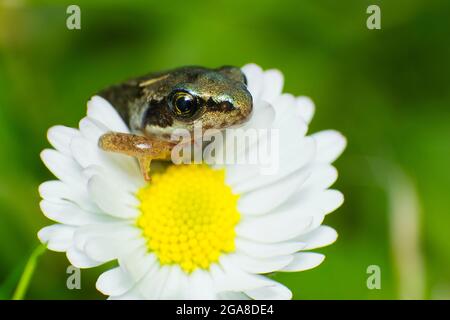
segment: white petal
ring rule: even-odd
[[[79,135],[79,132],[75,129],[63,126],[54,126],[49,129],[47,133],[47,137],[49,141],[55,149],[66,155],[70,156],[70,141],[75,137]]]
[[[282,73],[278,70],[274,69],[269,70],[265,71],[263,77],[263,81],[264,91],[262,92],[261,99],[268,102],[272,102],[281,94],[284,82],[284,78]]]
[[[47,149],[41,152],[41,158],[44,163],[49,169],[58,179],[73,185],[79,186],[83,184],[81,168],[72,158],[65,155],[55,150]]]
[[[252,159],[252,155],[255,154],[258,161],[257,165],[248,164],[240,165],[232,165],[227,167],[227,172],[226,181],[238,193],[246,192],[271,183],[284,177],[301,168],[314,159],[316,150],[316,141],[310,137],[304,137],[307,128],[303,121],[294,117],[289,117],[275,128],[255,145],[247,150],[244,159]],[[270,153],[266,156],[262,156],[270,150]]]
[[[306,234],[315,230],[316,229],[323,223],[325,216],[324,214],[320,214],[312,217],[312,221],[310,226],[306,229],[304,231],[302,234]]]
[[[227,166],[225,172],[226,176],[225,180],[227,185],[232,187],[238,185],[239,183],[247,181],[252,178],[259,175],[261,172],[261,167],[256,164],[237,164],[233,165]]]
[[[333,211],[343,203],[343,196],[339,191],[333,190],[327,190],[311,194],[306,193],[291,199],[285,204],[279,207],[275,212],[260,216],[251,217],[249,216],[236,226],[236,230],[237,234],[244,238],[266,243],[283,241],[288,240],[310,231],[313,224],[316,218],[316,223],[320,223],[323,219],[323,215]]]
[[[237,225],[236,231],[241,237],[265,243],[284,241],[289,240],[311,231],[320,225],[324,219],[324,215],[333,211],[343,203],[343,197],[341,193],[335,190],[327,190],[314,194],[305,197],[299,197],[294,201],[291,199],[287,204],[280,207],[273,213],[253,218],[248,218]]]
[[[300,193],[304,190],[308,190],[308,192],[327,189],[335,182],[338,176],[337,170],[331,165],[321,163],[323,164],[315,164],[310,167],[310,174],[308,178],[305,182],[300,188]]]
[[[151,289],[152,294],[149,296],[147,296],[147,299],[154,299],[161,300],[161,296],[163,292],[164,288],[169,276],[170,269],[166,266],[161,266],[158,270],[158,271],[157,275],[153,277],[151,285],[152,287],[152,291]]]
[[[308,250],[320,248],[331,244],[336,241],[338,235],[336,231],[332,228],[327,226],[321,226],[316,229],[306,234],[300,236],[295,239],[306,244],[303,250]]]
[[[123,191],[108,183],[101,176],[93,176],[88,183],[88,189],[90,194],[97,205],[106,213],[119,218],[128,219],[137,217],[139,214],[137,207],[139,205],[139,201],[132,195]]]
[[[70,186],[63,182],[58,180],[54,180],[50,181],[43,182],[39,187],[39,192],[42,198],[49,201],[54,202],[60,202],[60,200],[68,200],[76,204],[83,209],[90,211],[99,211],[98,207],[90,200],[86,192],[80,188]]]
[[[291,263],[279,271],[292,272],[297,272],[306,270],[314,268],[322,263],[325,258],[325,256],[321,254],[317,253],[307,252],[301,252],[293,255],[294,259]]]
[[[141,235],[142,231],[131,223],[127,221],[123,220],[115,220],[111,222],[95,224],[91,224],[78,228],[75,235],[75,240],[78,246],[81,248],[84,246],[89,239],[101,236],[102,237],[106,237],[110,236],[114,239],[129,239],[138,237]]]
[[[289,264],[292,260],[292,256],[281,256],[269,258],[254,258],[244,254],[234,253],[236,254],[230,255],[230,259],[238,266],[247,272],[260,274],[274,272],[281,269]]]
[[[108,297],[108,300],[144,300],[145,298],[140,292],[138,287],[137,285],[131,289],[123,294],[121,295],[112,296]]]
[[[92,118],[104,124],[109,130],[119,132],[128,133],[129,131],[123,120],[114,108],[108,101],[103,98],[99,96],[95,96],[90,99],[88,103],[88,108],[87,115]]]
[[[58,203],[45,200],[41,200],[40,205],[41,209],[45,216],[54,221],[65,224],[76,226],[94,223],[98,223],[112,221],[111,218],[106,215],[90,213],[83,210],[76,205],[68,201],[62,200]]]
[[[206,163],[219,165],[228,164],[236,165],[242,159],[244,160],[249,158],[248,154],[251,147],[256,145],[261,138],[260,134],[265,133],[268,128],[270,128],[275,116],[275,112],[272,106],[267,103],[262,103],[259,111],[253,114],[249,122],[238,128],[229,128],[224,131],[222,142],[214,141],[214,155],[205,159]]]
[[[304,138],[297,144],[290,143],[292,144],[286,146],[282,143],[279,148],[280,154],[275,160],[281,162],[277,165],[274,165],[274,168],[279,167],[274,174],[263,174],[261,173],[245,179],[238,177],[232,177],[231,174],[239,174],[235,171],[228,172],[228,180],[231,184],[233,191],[238,194],[245,193],[266,186],[279,180],[301,169],[313,159],[316,150],[315,141],[311,138]],[[248,177],[249,172],[245,173]],[[266,167],[269,167],[269,163]]]
[[[86,256],[86,254],[74,247],[71,247],[67,250],[66,255],[70,263],[74,266],[78,268],[90,268],[98,266],[102,264],[104,262],[94,260]]]
[[[280,129],[280,138],[281,142],[291,143],[296,143],[300,137],[304,137],[307,131],[308,127],[302,118],[294,113],[292,109],[291,111],[281,115],[278,112],[273,126],[273,127]]]
[[[278,282],[272,281],[271,285],[256,289],[246,291],[245,293],[252,298],[256,300],[288,300],[292,299],[292,292],[286,287]]]
[[[120,267],[116,267],[105,272],[100,275],[96,283],[96,288],[101,292],[106,295],[111,295],[115,296],[124,294],[131,289],[134,283],[132,281],[124,271]]]
[[[224,292],[219,292],[217,295],[217,296],[219,300],[250,300],[250,298],[248,296],[241,292],[226,291]]]
[[[234,291],[240,292],[272,285],[272,281],[265,277],[260,275],[250,274],[237,267],[229,256],[222,256],[220,259],[219,266],[214,265],[210,267],[210,272],[213,279],[214,287],[217,292]]]
[[[309,97],[301,96],[296,98],[296,105],[298,114],[303,118],[305,122],[309,124],[311,121],[315,111],[315,106],[313,102]]]
[[[311,136],[316,139],[317,145],[317,153],[316,160],[323,163],[331,163],[337,159],[341,154],[345,148],[347,143],[345,137],[340,133],[336,131],[332,130],[327,130],[316,133]]]
[[[336,190],[329,189],[325,190],[306,192],[302,192],[294,196],[286,203],[282,206],[278,208],[277,213],[280,218],[287,218],[289,215],[301,217],[310,216],[323,215],[332,212],[342,205],[344,199],[342,193]]]
[[[221,151],[218,147],[218,155],[217,159],[224,159],[222,153],[231,154],[236,161],[232,163],[227,160],[226,175],[227,184],[233,186],[243,181],[247,181],[258,175],[266,173],[266,168],[272,164],[267,157],[266,153],[278,147],[277,143],[279,142],[278,129],[267,131],[266,129],[262,130],[254,130],[250,128],[242,132],[235,130],[230,132],[235,134],[237,138],[233,138],[233,134],[227,135],[228,139],[225,141],[242,141],[242,143],[236,143],[236,145],[233,149],[233,145],[225,145],[225,150]],[[238,148],[240,144],[244,144],[244,148]]]
[[[280,220],[276,213],[259,217],[249,218],[246,219],[236,226],[235,230],[240,237],[258,242],[267,243],[280,242],[289,240],[307,231],[312,222],[312,217],[299,217],[291,215],[286,218],[282,217]]]
[[[144,186],[146,182],[141,175],[137,176],[130,175],[127,173],[116,170],[110,170],[104,166],[98,165],[91,165],[83,170],[83,176],[86,181],[86,185],[90,178],[96,176],[100,176],[106,181],[110,184],[116,186],[114,187],[128,193],[135,194],[137,190]]]
[[[245,75],[247,79],[247,87],[252,96],[254,100],[254,102],[259,100],[259,95],[260,95],[263,88],[263,72],[261,68],[257,65],[255,64],[248,64],[243,67],[242,66],[242,70]]]
[[[72,140],[70,147],[73,157],[76,161],[81,167],[85,168],[91,165],[103,165],[102,161],[98,157],[96,148],[88,141],[82,137],[77,137]]]
[[[282,128],[282,122],[288,119],[293,117],[297,118],[298,123],[305,123],[302,117],[298,113],[295,107],[295,97],[291,94],[284,93],[280,95],[274,100],[273,104],[276,111],[276,116],[275,123],[277,127]]]
[[[84,248],[86,255],[92,259],[105,262],[117,259],[138,248],[145,245],[143,239],[113,239],[106,237],[99,237],[97,238],[92,238],[87,241]]]
[[[119,263],[126,271],[135,283],[139,282],[142,278],[153,266],[153,265],[158,263],[155,255],[151,253],[147,253],[146,250],[139,250],[139,249],[134,252],[128,255],[123,256],[118,259]]]
[[[98,167],[104,175],[116,185],[122,189],[132,191],[134,192],[137,188],[142,185],[142,178],[137,164],[135,159],[124,155],[105,152],[82,137],[72,139],[71,148],[74,159],[78,162],[81,167],[85,168],[82,174],[86,175],[85,171],[91,167]],[[114,183],[116,181],[121,183]]]
[[[57,224],[53,224],[55,225],[48,226],[41,229],[38,233],[38,237],[41,242],[47,245],[47,248],[53,251],[63,252],[67,250],[73,243],[73,236],[75,228],[65,225]]]
[[[266,129],[270,128],[275,118],[275,111],[272,105],[265,102],[260,103],[258,112],[253,113],[251,119],[247,123],[242,126],[242,129],[246,130],[251,129],[259,130],[260,129]]]
[[[158,264],[154,264],[148,272],[138,284],[139,290],[143,296],[147,299],[151,300],[158,299],[163,288],[163,285],[167,278],[168,274],[166,268],[162,267],[161,268]]]
[[[79,128],[82,135],[86,140],[97,145],[98,141],[101,136],[109,131],[109,130],[104,124],[97,120],[89,117],[85,117],[79,121]]]
[[[73,154],[75,151],[79,154],[78,158],[86,163],[82,164],[83,168],[94,164],[100,165],[104,165],[113,170],[123,170],[127,172],[130,171],[133,173],[139,173],[137,164],[133,157],[104,151],[98,147],[98,140],[107,130],[101,123],[87,117],[80,121],[80,129],[83,134],[84,138],[80,137],[80,139],[73,139],[71,149]],[[82,160],[83,154],[87,152],[90,154],[87,160]]]
[[[181,293],[186,292],[187,290],[188,283],[185,275],[181,268],[177,265],[172,265],[172,266],[165,267],[169,269],[169,273],[167,277],[166,283],[165,283],[161,293],[161,299],[167,300],[170,299],[180,299],[184,298]]]
[[[268,186],[248,193],[241,196],[238,203],[238,210],[245,215],[260,215],[269,212],[283,203],[284,203],[307,178],[308,173],[301,170],[275,183]]]
[[[301,250],[305,248],[307,244],[300,241],[292,242],[266,243],[261,243],[245,239],[239,238],[235,238],[236,250],[238,252],[242,252],[250,256],[258,258],[268,258],[286,255],[288,255]]]
[[[197,269],[190,275],[188,279],[189,281],[188,286],[189,284],[189,292],[188,299],[197,300],[209,300],[216,299],[215,293],[213,285],[213,281],[211,277],[208,273],[201,269]]]
[[[136,240],[146,241],[140,236],[142,232],[140,229],[129,223],[124,221],[114,222],[94,224],[83,226],[77,229],[74,235],[74,240],[76,247],[83,251],[89,242],[95,242],[96,240],[100,240],[99,242],[107,247],[107,249],[115,250],[117,246],[124,247],[119,243],[123,242],[123,243]],[[133,248],[129,247],[128,254],[130,254],[134,252]]]

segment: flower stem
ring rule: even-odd
[[[46,245],[41,244],[33,251],[25,266],[24,270],[21,276],[18,284],[14,292],[12,299],[15,300],[22,300],[26,293],[30,282],[34,273],[37,263],[38,259],[46,250]]]

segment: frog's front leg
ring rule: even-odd
[[[148,137],[132,134],[113,132],[108,132],[100,137],[99,142],[99,147],[105,151],[114,152],[136,157],[139,162],[141,171],[146,181],[151,181],[150,172],[150,164],[153,159],[169,159],[171,151],[173,147],[173,143],[165,141],[154,139]]]

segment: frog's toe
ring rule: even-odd
[[[140,169],[145,181],[149,182],[151,181],[150,168],[152,158],[147,156],[140,156],[142,157],[138,157],[139,165],[140,165]]]

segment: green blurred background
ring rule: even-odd
[[[388,299],[411,298],[450,299],[450,169],[450,41],[450,1],[367,1],[301,0],[281,1],[152,1],[123,2],[78,0],[74,2],[81,7],[81,30],[67,30],[66,23],[68,1],[0,1],[0,284],[5,283],[0,291],[0,298],[7,298],[29,254],[37,244],[36,231],[50,223],[39,211],[38,184],[53,177],[39,159],[39,152],[48,145],[45,133],[50,126],[61,124],[75,127],[85,113],[86,100],[97,90],[115,82],[152,71],[192,64],[215,66],[226,64],[241,66],[252,61],[266,68],[279,68],[285,75],[285,91],[310,97],[316,102],[316,112],[310,132],[333,127],[345,134],[349,142],[346,152],[336,163],[340,177],[335,187],[343,191],[346,198],[344,205],[326,218],[325,223],[339,230],[339,239],[333,246],[319,250],[328,256],[320,268],[296,274],[277,274],[272,277],[290,286],[296,299]],[[66,285],[68,263],[64,254],[48,252],[41,259],[27,295],[31,299],[103,298],[93,286],[102,268],[82,271],[82,290],[67,290]],[[381,6],[382,30],[368,30],[366,9],[371,3]],[[381,269],[381,290],[368,290],[366,268],[377,264]]]

